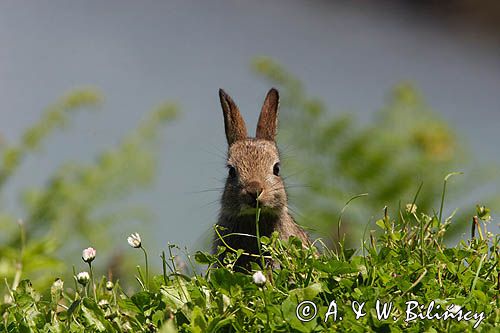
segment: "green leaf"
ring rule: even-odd
[[[328,262],[314,261],[313,264],[314,268],[334,276],[338,276],[344,274],[358,272],[358,269],[353,264],[336,260],[331,260]]]
[[[176,330],[175,324],[173,320],[169,320],[164,323],[164,324],[158,331],[158,333],[177,333],[177,328]]]
[[[164,302],[175,310],[181,309],[185,304],[191,300],[189,293],[186,287],[186,283],[182,280],[176,280],[179,282],[171,286],[163,286],[160,290],[161,295]]]
[[[121,309],[125,311],[129,311],[135,313],[139,313],[142,311],[137,306],[131,299],[127,298],[122,298],[118,300],[118,304]]]
[[[213,263],[217,261],[217,259],[213,256],[201,251],[197,251],[195,254],[195,259],[198,263],[203,264],[209,264]]]
[[[137,293],[131,297],[132,302],[142,311],[150,305],[151,301],[151,296],[149,292],[146,291],[142,291]]]
[[[378,226],[382,229],[385,230],[386,228],[385,223],[383,219],[380,219],[375,222],[377,226]]]
[[[316,321],[312,320],[307,322],[303,322],[298,319],[296,314],[297,308],[302,301],[313,301],[316,296],[322,291],[322,287],[320,283],[315,283],[305,288],[295,289],[291,291],[289,296],[282,302],[281,309],[285,320],[292,328],[301,332],[310,332],[313,327],[316,326]]]
[[[105,332],[109,325],[107,324],[102,311],[92,298],[84,298],[82,301],[82,305],[81,309],[88,324],[95,329],[100,332]]]
[[[227,316],[218,316],[211,320],[210,321],[207,328],[207,332],[217,332],[224,328],[229,326],[233,323],[235,319],[235,315],[231,315]]]
[[[202,333],[206,332],[207,330],[207,323],[202,310],[197,306],[195,306],[191,314],[191,325],[190,323],[191,332]]]

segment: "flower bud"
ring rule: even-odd
[[[452,305],[448,306],[447,311],[452,313],[454,314],[458,313],[459,310],[460,312],[461,306],[454,304],[450,304]]]
[[[59,278],[57,278],[53,283],[51,287],[51,291],[61,291],[63,290],[64,282]]]
[[[83,261],[87,263],[91,263],[95,258],[96,254],[96,250],[94,248],[90,247],[85,249],[82,251],[82,257]]]
[[[227,311],[225,310],[231,305],[231,301],[229,297],[224,294],[222,296],[223,307],[223,311]]]
[[[105,308],[105,307],[109,306],[109,302],[107,300],[103,299],[101,300],[100,300],[98,304],[101,308]]]
[[[109,292],[110,291],[114,288],[114,283],[111,281],[107,281],[106,284],[106,288]]]
[[[78,273],[76,278],[77,278],[78,283],[82,284],[84,287],[89,281],[90,277],[88,272],[84,271],[79,273]]]
[[[253,281],[256,285],[261,286],[265,285],[266,281],[267,281],[265,275],[260,271],[258,271],[254,273],[252,277],[253,279]]]
[[[409,203],[407,204],[406,205],[406,212],[410,213],[411,214],[415,214],[417,211],[417,206],[415,204]]]
[[[136,248],[140,248],[141,246],[141,238],[139,234],[137,233],[132,233],[127,239],[128,242],[130,246]]]

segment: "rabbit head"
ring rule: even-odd
[[[287,198],[283,181],[280,175],[280,159],[275,140],[278,122],[279,95],[277,90],[273,88],[267,93],[259,118],[255,138],[248,137],[245,124],[237,106],[231,98],[221,89],[219,93],[224,119],[225,130],[228,146],[227,162],[228,174],[222,200],[221,215],[232,218],[244,217],[248,215],[255,216],[255,207],[260,206],[262,215],[274,215],[278,216],[286,212]]]

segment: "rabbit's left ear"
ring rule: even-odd
[[[258,122],[256,132],[256,138],[274,141],[277,133],[278,123],[279,92],[275,88],[271,88],[268,92],[263,105],[261,111]]]
[[[223,90],[219,88],[219,95],[223,113],[224,119],[225,131],[228,144],[230,146],[235,142],[239,140],[243,140],[247,138],[247,132],[245,123],[237,106],[230,96]]]

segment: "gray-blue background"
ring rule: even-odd
[[[217,93],[218,87],[224,87],[236,100],[250,126],[254,125],[268,84],[254,75],[249,68],[250,60],[257,55],[270,55],[303,79],[308,91],[323,98],[331,110],[350,110],[366,120],[380,106],[391,86],[402,80],[414,81],[434,108],[466,137],[481,158],[499,161],[500,87],[500,45],[475,28],[450,24],[404,7],[377,2],[313,1],[286,0],[276,1],[195,1],[177,0],[173,1],[1,1],[0,6],[0,133],[4,140],[14,142],[25,128],[36,121],[45,107],[66,91],[84,85],[98,86],[105,93],[106,103],[100,112],[80,113],[75,118],[71,130],[51,136],[42,152],[26,160],[21,171],[9,184],[2,205],[15,209],[17,198],[9,195],[22,187],[41,183],[56,166],[68,159],[91,160],[99,150],[113,145],[153,107],[166,99],[179,102],[183,112],[180,119],[168,127],[162,139],[161,167],[153,190],[134,196],[131,200],[144,203],[156,214],[155,222],[148,226],[149,247],[157,254],[168,241],[195,249],[217,217],[217,192],[196,192],[220,186],[225,173],[221,152],[225,151],[225,140]],[[136,230],[123,224],[121,238]]]

